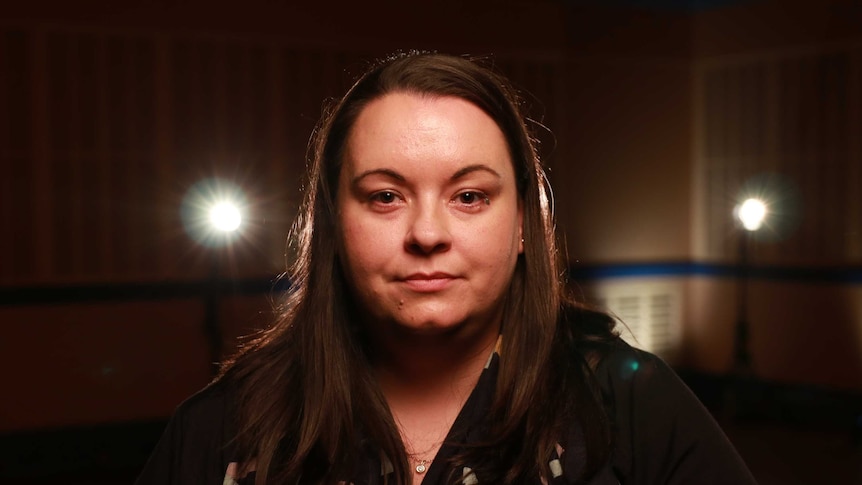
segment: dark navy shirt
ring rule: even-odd
[[[667,364],[655,355],[621,344],[606,354],[594,371],[602,390],[613,431],[613,447],[610,460],[588,483],[592,485],[727,484],[756,484],[743,461],[710,414]],[[254,471],[240,478],[231,443],[232,427],[229,413],[231,396],[224,384],[216,383],[188,399],[178,407],[136,485],[253,485]],[[490,406],[494,392],[500,356],[495,352],[489,360],[475,387],[452,427],[449,437],[425,472],[423,484],[445,484],[453,472],[465,485],[481,484],[481,477],[476,477],[468,466],[458,470],[449,469],[449,458],[459,452],[458,439],[462,444],[480,441],[484,432],[479,425]],[[585,450],[578,438],[578,427],[574,422],[567,436],[563,436],[549,465],[553,476],[547,485],[576,484],[584,464]],[[380,485],[392,465],[380,462],[374,453],[368,453],[354,476],[344,484],[363,485]],[[535,485],[543,483],[537,475]]]

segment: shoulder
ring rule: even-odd
[[[619,341],[607,347],[595,369],[595,376],[601,389],[613,433],[614,465],[618,473],[632,483],[702,483],[706,484],[735,483],[746,484],[755,482],[743,461],[711,414],[665,361],[655,355]]]
[[[223,420],[227,418],[231,402],[230,401],[231,392],[228,385],[221,380],[211,384],[189,397],[176,408],[174,415],[172,419],[182,421],[188,425],[192,425],[203,422],[211,424],[215,420]]]
[[[563,310],[558,344],[567,356],[580,356],[588,366],[601,389],[605,399],[613,398],[618,395],[648,396],[659,399],[677,393],[683,393],[697,401],[670,366],[658,356],[631,346],[622,339],[616,329],[616,320],[606,313],[583,307],[572,305]]]
[[[614,342],[605,344],[595,352],[598,356],[593,365],[593,372],[611,422],[618,433],[641,432],[647,428],[659,433],[666,432],[653,425],[664,422],[671,426],[673,421],[679,419],[687,421],[689,426],[712,418],[697,398],[669,365],[661,358],[649,352],[635,348],[620,339]]]
[[[188,446],[200,449],[209,450],[221,456],[226,452],[227,446],[233,437],[234,422],[232,413],[233,405],[232,392],[228,385],[220,381],[212,384],[188,398],[178,406],[168,426],[175,433],[179,433],[182,441],[184,454],[191,450]]]
[[[631,392],[654,392],[659,390],[655,386],[668,387],[672,390],[681,391],[687,391],[686,387],[667,363],[659,357],[651,353],[631,346],[621,339],[602,346],[594,370],[596,376],[605,391],[619,391],[627,389]]]
[[[211,385],[188,398],[177,407],[156,447],[138,478],[136,485],[203,483],[221,483],[224,477],[225,470],[232,457],[231,443],[233,436],[233,424],[231,414],[231,394],[227,385],[219,382]]]
[[[612,425],[622,441],[646,439],[655,440],[670,436],[671,432],[685,435],[702,427],[718,428],[712,416],[688,387],[665,361],[652,353],[635,348],[621,340],[605,347],[594,369],[594,374]]]

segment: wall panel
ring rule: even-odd
[[[308,139],[328,100],[344,91],[371,55],[322,49],[302,49],[275,41],[209,36],[44,27],[7,29],[0,40],[5,70],[14,73],[0,84],[0,100],[3,104],[2,136],[10,142],[0,148],[6,176],[1,224],[19,235],[5,243],[0,285],[66,284],[113,281],[153,281],[201,278],[207,274],[211,250],[195,246],[184,231],[179,208],[188,189],[203,178],[221,178],[244,189],[250,209],[245,240],[226,251],[230,276],[257,277],[278,273],[283,266],[284,238],[298,206]],[[554,116],[560,84],[553,84],[554,62],[514,58],[504,62],[522,87],[542,101],[530,100],[540,122]]]
[[[755,235],[758,263],[765,264],[836,265],[859,262],[856,234],[861,230],[857,207],[862,206],[862,193],[858,186],[858,167],[862,162],[855,148],[858,131],[859,106],[849,101],[859,99],[862,84],[854,81],[858,67],[860,47],[851,45],[838,48],[794,51],[704,60],[695,65],[695,82],[701,95],[695,116],[702,131],[697,137],[702,142],[696,149],[696,196],[694,217],[703,219],[695,237],[696,257],[714,260],[734,260],[739,235],[733,215],[734,206],[749,196],[759,196],[767,200],[770,211],[765,227]]]

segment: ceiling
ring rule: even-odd
[[[708,10],[732,5],[748,3],[754,3],[762,0],[565,0],[572,4],[579,5],[623,6],[636,7],[651,10],[665,10],[687,12],[694,12]]]

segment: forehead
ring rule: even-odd
[[[399,165],[424,162],[424,166],[443,164],[476,163],[491,164],[506,172],[513,172],[512,161],[506,139],[496,122],[480,108],[468,101],[454,96],[436,96],[403,92],[394,92],[371,101],[359,114],[348,136],[345,164],[352,167],[380,164],[394,164]]]

